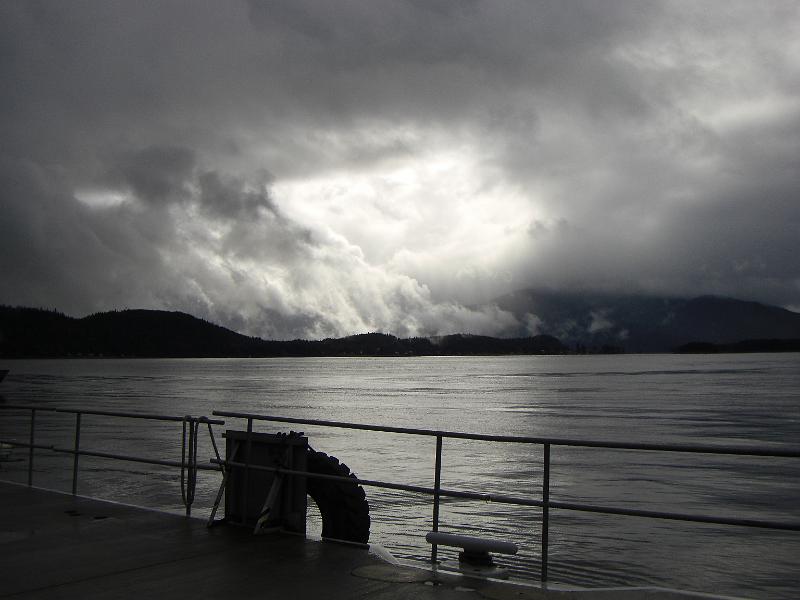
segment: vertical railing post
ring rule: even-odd
[[[249,474],[249,469],[251,449],[251,441],[253,425],[253,419],[248,417],[247,422],[246,453],[244,470],[242,484],[242,491],[240,505],[241,519],[241,523],[246,523],[247,497]]]
[[[186,492],[185,517],[191,517],[191,508],[193,500],[193,486],[192,477],[194,466],[193,461],[194,451],[193,444],[195,443],[194,436],[194,421],[190,418],[188,422],[189,427],[188,448],[188,457],[186,463],[187,474],[186,477]]]
[[[437,434],[436,439],[435,472],[434,485],[433,523],[432,528],[433,532],[438,531],[439,525],[440,494],[441,480],[442,436]],[[436,565],[438,546],[434,542],[431,546],[431,563]]]
[[[546,442],[543,446],[543,464],[542,495],[542,521],[541,544],[541,572],[540,579],[543,583],[547,581],[549,532],[549,499],[550,477],[550,444]]]
[[[31,412],[30,424],[29,441],[29,449],[28,472],[28,486],[31,487],[33,482],[34,447],[35,439],[35,427],[36,409],[32,407]]]
[[[72,495],[76,495],[77,493],[78,474],[79,456],[80,441],[81,419],[81,413],[77,411],[76,416],[74,447],[73,473],[72,488]]]

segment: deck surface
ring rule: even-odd
[[[688,597],[664,590],[562,591],[477,580],[387,563],[367,550],[330,543],[308,541],[300,537],[277,534],[254,536],[242,528],[221,525],[207,530],[203,521],[102,501],[0,482],[0,598],[41,599],[81,598],[124,599],[160,598],[201,600],[206,598],[239,600],[272,598],[357,599],[361,598],[373,600],[476,598],[539,600],[549,599],[568,600],[665,600]]]

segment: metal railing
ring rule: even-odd
[[[229,467],[244,468],[246,479],[247,468],[331,480],[356,481],[362,485],[429,495],[433,497],[432,531],[438,531],[440,502],[442,497],[480,500],[522,506],[537,507],[542,509],[540,578],[544,583],[548,577],[549,521],[551,509],[630,516],[688,522],[781,530],[800,531],[800,522],[790,522],[634,509],[550,500],[550,479],[551,449],[558,446],[571,447],[705,454],[736,456],[800,458],[800,449],[778,449],[708,445],[617,442],[563,438],[490,435],[438,430],[383,426],[333,421],[272,416],[228,411],[212,411],[214,416],[247,419],[247,433],[253,433],[253,421],[262,421],[434,437],[435,443],[434,488],[382,481],[309,473],[282,468],[216,460],[211,461]],[[442,450],[443,439],[453,439],[540,445],[543,449],[541,499],[466,491],[441,488]],[[431,562],[437,561],[437,545],[431,544]]]
[[[219,456],[211,425],[224,425],[224,420],[210,419],[204,416],[197,417],[189,415],[183,416],[97,410],[78,408],[57,408],[27,405],[2,404],[1,409],[30,411],[29,432],[29,439],[28,443],[7,439],[0,439],[0,443],[16,447],[28,448],[27,485],[33,486],[35,450],[46,450],[57,453],[73,455],[71,494],[78,495],[79,456],[86,456],[146,464],[180,468],[181,495],[187,517],[191,515],[197,470],[221,471],[222,466],[211,464],[202,464],[197,461],[199,426],[206,423],[215,453]],[[182,423],[181,460],[177,461],[92,450],[81,448],[82,419],[83,415]],[[36,443],[36,415],[41,412],[67,414],[73,414],[75,418],[73,444],[71,448]]]
[[[430,487],[375,480],[311,473],[284,468],[250,464],[248,451],[244,463],[221,459],[211,425],[223,425],[226,421],[192,416],[182,416],[66,408],[2,404],[0,408],[30,411],[29,442],[1,439],[1,443],[28,449],[27,481],[29,486],[33,485],[35,449],[73,455],[72,478],[72,495],[78,492],[79,456],[87,456],[180,468],[182,499],[189,517],[194,497],[194,477],[198,470],[223,472],[230,467],[244,469],[243,481],[247,485],[247,474],[250,469],[321,479],[354,482],[368,486],[433,496],[432,531],[438,531],[441,498],[455,498],[488,501],[504,504],[540,508],[542,512],[541,531],[541,563],[540,578],[543,582],[548,580],[549,521],[551,509],[629,516],[720,525],[752,527],[777,530],[800,531],[800,522],[791,522],[635,509],[554,500],[550,499],[550,483],[551,450],[555,447],[569,447],[761,457],[800,458],[800,449],[773,449],[760,447],[618,442],[561,438],[492,435],[425,429],[384,426],[324,420],[305,419],[226,411],[213,411],[213,416],[246,419],[248,436],[253,432],[253,421],[260,421],[434,437],[435,441],[434,486]],[[444,439],[452,439],[540,445],[542,449],[542,477],[540,498],[476,492],[441,488],[442,452]],[[180,461],[89,450],[81,447],[82,419],[83,415],[182,423],[182,448]],[[75,418],[72,448],[36,443],[36,416],[41,412],[74,414]],[[207,424],[216,457],[211,459],[208,465],[197,461],[199,426]],[[436,563],[438,550],[436,544],[431,544],[431,562]]]

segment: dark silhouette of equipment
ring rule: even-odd
[[[300,433],[280,434],[250,433],[243,431],[226,431],[226,466],[223,482],[225,493],[225,522],[251,527],[256,534],[272,531],[284,531],[306,534],[307,496],[311,497],[319,509],[322,519],[322,539],[342,541],[360,544],[368,544],[370,526],[369,507],[364,490],[348,467],[336,458],[308,447],[308,439]],[[327,477],[305,477],[302,473],[317,474]]]

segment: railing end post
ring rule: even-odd
[[[79,453],[80,445],[81,419],[81,412],[76,412],[75,434],[74,441],[74,451],[73,470],[72,493],[73,496],[77,495],[78,473],[80,451]]]
[[[543,446],[543,464],[542,487],[542,521],[541,544],[541,568],[540,579],[543,583],[547,581],[548,577],[548,560],[549,538],[549,506],[550,502],[549,498],[550,494],[550,444],[546,442]]]
[[[36,437],[35,431],[36,431],[36,408],[31,408],[30,444],[30,448],[28,448],[28,487],[33,487],[33,449]]]
[[[434,502],[433,509],[433,518],[432,531],[438,531],[439,525],[440,502],[441,480],[442,454],[442,442],[443,438],[440,432],[437,432],[436,439],[435,462],[434,487],[434,493],[433,498]],[[437,544],[433,543],[431,546],[431,563],[436,564],[438,551]]]

